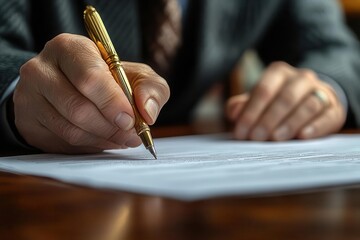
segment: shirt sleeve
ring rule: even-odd
[[[13,80],[5,90],[3,94],[0,99],[0,109],[1,113],[0,118],[0,133],[1,139],[0,137],[1,148],[8,151],[15,150],[18,152],[24,152],[35,151],[37,150],[26,144],[26,143],[20,135],[15,127],[13,109],[12,104],[12,98],[15,87],[19,80],[18,76],[14,81]]]

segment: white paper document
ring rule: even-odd
[[[299,140],[284,142],[263,142],[241,141],[232,140],[229,134],[216,134],[155,139],[158,156],[158,160],[153,159],[149,152],[142,147],[132,149],[108,151],[100,154],[88,155],[64,155],[46,154],[6,157],[0,158],[0,169],[13,172],[49,177],[71,183],[95,187],[128,191],[185,200],[193,200],[232,195],[251,195],[275,193],[286,191],[308,190],[320,187],[326,187],[360,183],[360,135],[334,135],[323,139],[303,141]]]

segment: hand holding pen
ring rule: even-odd
[[[14,105],[16,124],[17,129],[27,144],[46,152],[65,153],[89,153],[100,152],[107,149],[116,149],[139,146],[142,142],[134,129],[135,119],[133,108],[119,85],[114,79],[107,64],[102,58],[96,45],[87,37],[71,34],[60,34],[48,42],[40,53],[22,66],[20,73],[20,80],[14,92]],[[156,120],[161,108],[169,98],[169,88],[165,80],[154,72],[149,66],[139,63],[123,62],[130,85],[133,86],[134,99],[140,115],[147,124],[152,125]]]
[[[97,12],[93,6],[87,6],[84,12],[84,19],[87,31],[90,37],[94,42],[98,48],[104,60],[107,64],[115,81],[119,84],[132,107],[133,108],[135,125],[134,126],[136,132],[141,139],[144,145],[149,152],[154,156],[155,160],[157,157],[155,148],[149,127],[139,112],[135,101],[135,97],[133,93],[132,87],[128,80],[124,69],[116,51],[108,34],[106,29],[100,16]]]

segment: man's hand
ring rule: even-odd
[[[132,108],[122,90],[113,78],[107,65],[102,58],[96,46],[90,39],[78,35],[66,34],[61,34],[47,43],[41,53],[23,65],[20,71],[20,80],[14,92],[14,98],[15,123],[19,132],[28,144],[47,152],[70,153],[87,153],[98,152],[107,149],[134,147],[139,146],[141,142],[134,129],[134,116]],[[158,75],[148,66],[140,63],[122,63],[134,92],[135,100],[140,113],[148,124],[153,124],[156,120],[160,110],[167,101],[170,95],[169,88],[165,80]]]
[[[229,119],[235,123],[234,134],[237,139],[243,140],[247,139],[260,141],[273,140],[278,141],[287,140],[295,138],[306,139],[321,137],[340,130],[345,121],[345,110],[333,89],[327,84],[318,79],[315,73],[310,70],[302,70],[294,68],[287,64],[282,62],[278,62],[272,64],[264,73],[259,82],[250,94],[247,93],[235,96],[229,99],[226,112]]]

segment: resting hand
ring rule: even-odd
[[[132,108],[120,87],[113,78],[107,65],[102,58],[95,44],[88,38],[70,34],[61,34],[47,43],[41,53],[23,65],[20,71],[20,80],[15,90],[13,98],[14,102],[15,122],[17,129],[28,144],[47,152],[74,153],[84,153],[99,152],[106,149],[133,147],[139,146],[141,142],[134,129],[134,116]],[[126,72],[134,91],[135,101],[140,113],[148,124],[153,124],[156,120],[160,110],[169,98],[169,89],[165,80],[159,76],[148,66],[138,63],[123,63]]]
[[[273,64],[268,68],[265,71],[259,82],[250,94],[247,93],[231,97],[227,103],[227,116],[235,125],[234,132],[235,138],[242,140],[248,139],[261,141],[270,140],[281,141],[295,138],[306,139],[321,137],[340,130],[345,121],[345,110],[333,89],[327,84],[318,79],[315,73],[310,70],[302,70],[294,68],[285,63],[279,62]]]

